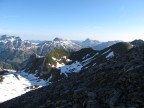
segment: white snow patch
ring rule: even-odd
[[[52,79],[52,73],[51,76],[46,80],[50,83],[49,81]]]
[[[6,71],[7,71],[11,73],[12,71],[13,73],[16,72],[16,70],[6,69],[3,70]]]
[[[79,72],[83,66],[82,66],[80,62],[77,61],[71,64],[72,65],[67,65],[60,67],[59,68],[61,72],[62,73],[67,74],[65,73],[75,72]]]
[[[109,53],[106,57],[107,58],[114,56],[114,55],[113,51]]]
[[[52,57],[53,60],[58,60],[56,58]]]
[[[15,38],[11,38],[10,41],[11,42],[15,41]]]
[[[91,66],[95,66],[97,64],[95,63]]]
[[[55,65],[50,66],[53,67],[55,67]]]
[[[32,43],[28,40],[24,40],[25,43]]]
[[[103,55],[109,52],[111,49],[108,50],[101,55]]]
[[[38,54],[38,58],[44,58],[44,56],[39,56]]]
[[[38,86],[38,88],[44,86],[48,85],[47,84],[47,82],[41,79],[37,79],[39,78],[34,76],[34,75],[26,73],[27,72],[22,71],[17,73],[18,72],[14,72],[10,71],[11,72],[7,72],[6,75],[3,75],[4,79],[1,83],[0,81],[0,103],[11,99],[21,95],[31,90],[35,89],[37,89],[32,87],[33,86]],[[30,89],[31,86],[32,88]]]
[[[32,44],[37,45],[40,43],[32,42]]]
[[[19,73],[22,77],[26,78],[30,81],[31,85],[47,86],[45,85],[47,85],[47,81],[43,80],[44,79],[39,79],[39,77],[34,76],[36,75],[25,73],[27,72],[21,71]]]
[[[62,58],[66,59],[68,57],[64,56]]]
[[[0,42],[5,43],[5,44],[9,41],[4,40],[0,40]]]
[[[66,62],[71,62],[73,60],[67,59],[66,58]]]
[[[82,61],[83,65],[85,65],[89,63],[90,61],[91,60],[100,53],[96,53],[95,55]]]
[[[57,63],[57,67],[55,68],[59,68],[65,65],[66,64],[62,63],[60,64],[59,62],[55,62]]]
[[[67,73],[74,72],[79,72],[83,66],[82,65],[81,63],[77,61],[69,65],[65,65],[64,63],[60,63],[58,62],[62,60],[61,59],[63,58],[67,61],[65,62],[71,62],[71,61],[69,58],[68,60],[66,56],[62,56],[64,57],[60,57],[62,58],[60,59],[57,59],[53,57],[51,58],[56,62],[56,66],[52,65],[53,68],[56,68],[60,70],[61,74],[63,73],[67,76],[68,76]],[[47,64],[50,65],[52,64]]]
[[[57,59],[57,61],[61,61],[61,59]]]
[[[89,56],[91,55],[88,54],[81,59],[85,59]]]

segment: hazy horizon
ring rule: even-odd
[[[9,35],[13,35],[21,37],[24,40],[52,40],[56,37],[58,37],[69,40],[85,40],[87,37],[93,40],[106,41],[120,40],[125,41],[131,41],[136,39],[140,39],[144,40],[144,30],[143,32],[144,24],[144,5],[143,7],[144,1],[142,0],[1,0],[0,3],[0,35],[6,34]]]

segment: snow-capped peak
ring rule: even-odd
[[[2,46],[2,48],[10,48],[14,49],[19,48],[23,49],[26,48],[33,46],[31,42],[27,40],[25,41],[20,38],[21,37],[11,36],[3,35],[1,36],[0,37],[0,42],[2,45],[0,47]]]

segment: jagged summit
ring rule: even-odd
[[[71,41],[65,40],[63,40],[59,38],[55,38],[54,41],[46,41],[40,44],[39,48],[38,49],[38,54],[41,55],[46,55],[47,53],[48,52],[56,48],[61,48],[71,52],[73,51],[77,51],[81,49],[81,46],[78,45]]]
[[[87,41],[88,42],[92,40],[89,38],[87,38],[83,41]]]
[[[29,41],[23,41],[20,37],[12,36],[2,35],[0,38],[0,45],[1,43],[0,47],[7,48],[24,48],[32,46],[32,43]]]
[[[20,37],[16,36],[11,36],[5,35],[1,35],[0,38],[2,40],[15,39],[20,39]]]
[[[58,37],[57,37],[52,40],[54,41],[63,41],[63,39]]]

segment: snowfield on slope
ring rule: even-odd
[[[113,51],[109,53],[106,57],[106,58],[113,57],[114,56],[114,52]]]
[[[82,61],[76,61],[70,64],[59,63],[60,60],[61,62],[61,59],[57,59],[54,57],[51,58],[56,62],[56,66],[54,65],[48,64],[50,65],[54,68],[56,68],[60,70],[60,74],[65,74],[63,75],[68,76],[67,73],[76,72],[80,72],[82,68],[92,61],[93,60],[98,56],[101,56],[107,53],[108,53],[105,58],[113,57],[114,56],[114,52],[112,51],[110,50],[112,49],[108,49],[108,50],[104,52],[100,55],[98,52],[93,55],[94,56],[89,56],[89,54],[88,54],[82,58]],[[72,60],[66,58],[68,57],[65,56],[61,57],[66,59],[64,60],[71,62]],[[92,66],[94,66],[97,64],[95,63],[94,62]],[[87,68],[89,67],[84,67]]]
[[[82,65],[80,62],[77,61],[75,62],[70,65],[65,65],[57,68],[61,69],[60,70],[61,74],[64,73],[67,77],[67,73],[74,72],[79,72],[83,66]]]
[[[3,76],[4,78],[2,82],[0,82],[0,103],[2,103],[3,102],[11,99],[21,95],[29,91],[36,89],[40,87],[48,85],[47,84],[47,82],[41,79],[37,79],[39,78],[34,76],[35,75],[29,74],[23,71],[19,72],[9,71],[10,72],[6,72]]]
[[[60,60],[61,62],[61,59],[57,59],[53,57],[52,58],[55,62],[56,60],[56,66],[49,64],[50,65],[53,67],[54,67],[60,70],[61,75],[62,73],[66,75],[64,76],[68,76],[67,73],[75,72],[79,72],[82,68],[83,67],[81,63],[78,61],[76,61],[69,65],[63,63],[59,63]],[[69,58],[68,60],[66,56],[61,57],[64,58],[67,62],[71,62],[71,61]]]

